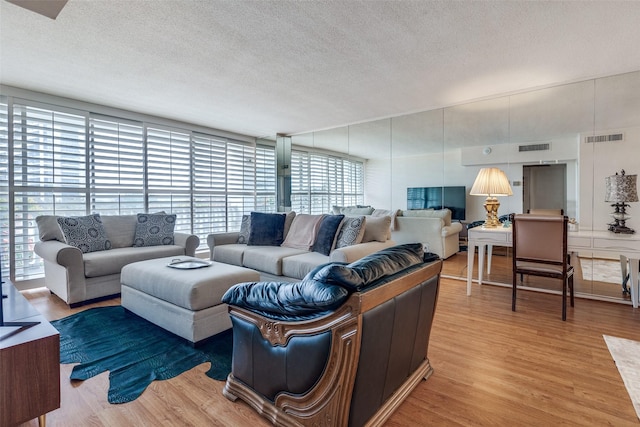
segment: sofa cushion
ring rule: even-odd
[[[137,216],[137,221],[135,230],[134,247],[141,247],[167,245],[174,245],[174,230],[176,219],[176,214],[149,214],[139,213]]]
[[[396,210],[374,209],[371,215],[371,216],[375,217],[386,216],[390,216],[391,218],[391,222],[390,229],[391,231],[395,230],[395,220],[397,216],[401,214],[401,210],[397,209]]]
[[[354,215],[370,215],[374,210],[374,208],[370,206],[365,206],[357,205],[355,206],[349,206],[345,207],[339,206],[333,206],[331,211],[335,214]]]
[[[289,231],[281,246],[286,247],[305,250],[310,250],[314,243],[323,217],[323,215],[297,214],[294,219]]]
[[[298,282],[251,282],[238,284],[230,288],[222,297],[222,301],[228,304],[252,310],[270,313],[290,315],[302,315],[331,310],[340,306],[348,297],[349,293],[343,287],[310,280]]]
[[[304,278],[315,268],[320,265],[327,264],[330,260],[328,256],[317,252],[308,252],[302,254],[294,255],[283,258],[282,263],[282,275],[285,276],[294,278],[299,280]]]
[[[241,222],[241,226],[238,237],[237,242],[239,244],[247,244],[249,239],[250,230],[251,216],[249,215],[243,215],[242,218]]]
[[[142,247],[133,247],[112,249],[108,251],[95,252],[83,254],[85,277],[99,277],[114,274],[120,274],[122,267],[130,263],[163,257],[186,255],[183,247],[175,245],[162,245],[164,246]]]
[[[65,239],[60,226],[57,221],[58,215],[41,215],[36,217],[35,221],[39,231],[39,237],[41,241],[57,240],[64,243]]]
[[[370,216],[366,217],[364,236],[363,234],[362,242],[369,242],[373,241],[384,242],[390,237],[391,216],[379,216],[381,217]]]
[[[111,249],[111,243],[106,234],[99,214],[75,217],[58,217],[57,220],[65,240],[66,244],[76,247],[84,253],[103,251]]]
[[[293,221],[295,219],[296,213],[295,211],[290,211],[285,214],[285,219],[283,235],[283,239],[287,237],[289,231]]]
[[[394,274],[411,266],[422,263],[424,254],[422,244],[418,243],[411,243],[390,247],[366,256],[348,265],[340,264],[330,264],[317,271],[312,278],[316,280],[343,286],[348,289],[354,291],[362,290],[380,278]]]
[[[258,246],[256,247],[248,246],[243,255],[243,266],[249,268],[279,276],[282,275],[282,262],[283,258],[294,255],[302,254],[308,252],[303,250],[293,248],[269,246]]]
[[[113,248],[132,247],[134,239],[137,221],[137,215],[103,215],[101,216],[105,231],[111,243]]]
[[[248,245],[253,246],[280,246],[284,239],[285,214],[271,213],[251,212],[250,231]]]
[[[325,215],[321,222],[312,250],[321,254],[328,256],[335,245],[338,230],[344,219],[345,215]]]
[[[365,230],[365,216],[356,216],[354,217],[345,217],[339,231],[336,243],[336,248],[341,248],[361,243]]]
[[[215,246],[213,250],[213,261],[239,266],[243,267],[243,255],[245,251],[248,247],[246,244],[225,244]]]

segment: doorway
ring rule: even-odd
[[[523,212],[526,212],[530,209],[563,209],[566,214],[567,210],[567,191],[566,164],[552,164],[546,165],[523,165]]]

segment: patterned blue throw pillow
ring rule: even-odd
[[[64,237],[66,244],[76,247],[84,253],[96,252],[111,249],[111,243],[105,232],[101,218],[99,214],[77,217],[60,217],[56,218]]]
[[[249,240],[250,229],[251,217],[250,215],[243,215],[241,222],[241,226],[239,234],[237,241],[238,244],[247,244]]]
[[[176,219],[176,214],[143,214],[139,213],[137,216],[137,221],[133,246],[137,247],[167,245],[174,245],[174,231]]]

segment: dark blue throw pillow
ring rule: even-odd
[[[325,255],[329,255],[333,246],[336,234],[340,225],[344,219],[344,215],[326,215],[321,222],[312,251],[320,253]]]
[[[285,215],[278,213],[269,213],[251,212],[249,240],[246,244],[251,245],[280,246],[284,239],[284,233]]]

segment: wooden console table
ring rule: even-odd
[[[598,253],[611,255],[628,259],[630,272],[630,291],[633,308],[638,308],[640,295],[639,271],[640,249],[640,235],[634,234],[618,234],[607,231],[590,230],[584,231],[568,232],[568,251],[593,255]],[[487,268],[490,273],[491,259],[491,246],[498,246],[512,247],[512,229],[503,227],[491,228],[475,227],[468,230],[467,291],[467,295],[471,295],[472,276],[475,254],[475,248],[478,247],[478,283],[482,285],[483,275],[485,246],[489,246]]]
[[[32,307],[26,298],[9,282],[2,284],[2,294],[9,296],[2,301],[5,322],[39,322],[38,324],[0,338],[0,426],[13,426],[38,417],[40,427],[45,426],[47,413],[60,407],[60,366],[59,333],[49,322]]]

